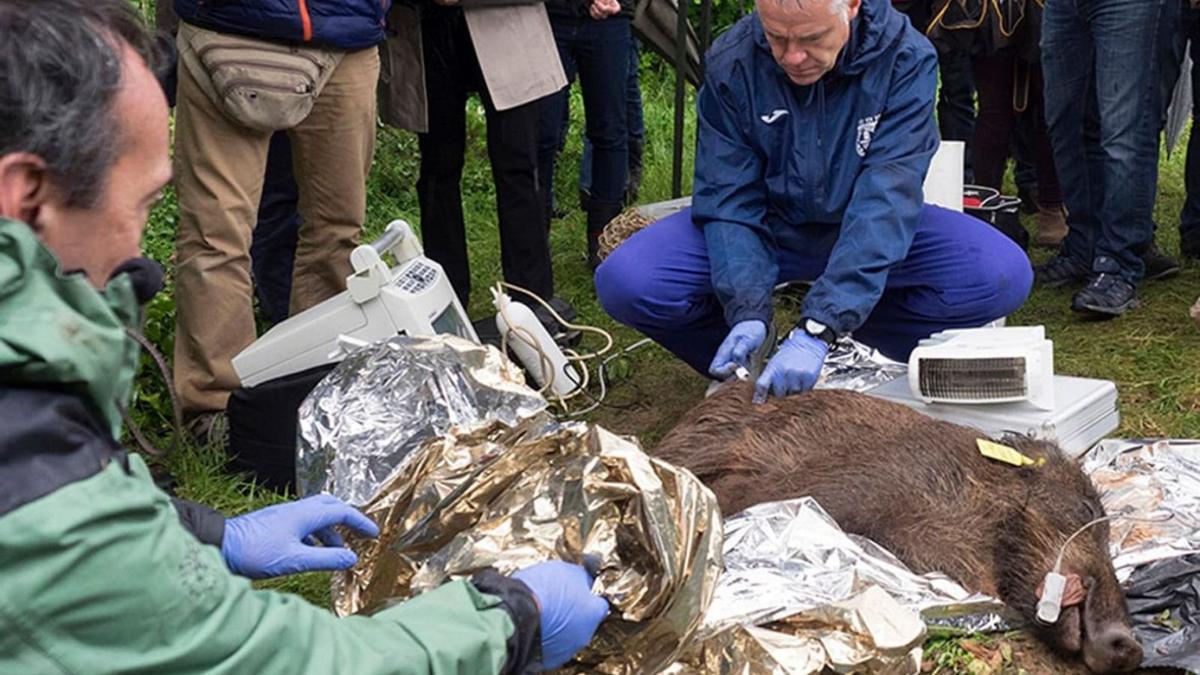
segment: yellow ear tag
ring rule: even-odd
[[[1015,466],[1040,466],[1045,463],[1045,458],[1040,458],[1036,461],[1013,448],[984,439],[977,439],[977,445],[981,454],[986,457]]]

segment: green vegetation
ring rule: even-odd
[[[1111,322],[1082,322],[1068,311],[1070,291],[1035,290],[1027,305],[1011,318],[1010,324],[1044,324],[1055,343],[1057,372],[1116,380],[1120,391],[1122,423],[1118,437],[1200,437],[1200,338],[1186,311],[1200,293],[1200,263],[1192,261],[1173,279],[1147,285],[1142,292],[1143,308]],[[706,382],[654,345],[631,354],[607,405],[588,417],[618,432],[638,435],[647,445],[655,442],[677,417],[701,396]],[[559,294],[575,305],[583,321],[612,331],[618,346],[629,345],[641,336],[612,322],[596,303],[584,254],[584,217],[577,204],[576,187],[581,150],[582,107],[577,88],[572,95],[572,129],[558,165],[556,192],[558,203],[569,210],[566,218],[553,224],[552,243]],[[493,186],[485,149],[485,128],[481,106],[472,102],[468,133],[468,154],[463,181],[464,207],[468,224],[474,288],[469,312],[474,318],[490,314],[487,287],[499,277],[500,269]],[[232,513],[244,512],[286,498],[226,472],[223,453],[215,449],[184,447],[156,464],[174,478],[174,487],[180,494]],[[368,186],[368,239],[394,218],[419,219],[415,187],[418,172],[415,136],[381,127],[374,168]],[[640,200],[647,203],[670,198],[674,77],[658,60],[645,55],[642,67],[647,132],[646,169]],[[160,448],[173,445],[169,396],[157,371],[147,358],[135,393],[134,416]],[[1177,254],[1178,213],[1184,197],[1182,150],[1163,158],[1156,218],[1160,226],[1158,242],[1166,253]],[[170,191],[153,213],[145,237],[145,249],[170,271],[177,206]],[[169,356],[174,328],[174,305],[170,288],[149,306],[145,334]],[[956,640],[938,639],[929,644],[930,658],[942,672],[963,672],[972,657]],[[328,575],[309,574],[263,585],[299,593],[317,604],[328,604]],[[689,192],[694,131],[689,92],[684,193]],[[1042,262],[1049,253],[1036,251],[1035,258]]]

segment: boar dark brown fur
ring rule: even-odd
[[[845,531],[870,538],[887,548],[917,572],[943,571],[967,588],[999,597],[1035,624],[1038,588],[1068,536],[1104,513],[1096,491],[1079,467],[1053,444],[1022,437],[1002,439],[1042,465],[1020,468],[981,456],[976,442],[983,434],[967,427],[935,420],[903,406],[853,392],[818,391],[752,405],[748,384],[728,384],[690,411],[651,454],[689,469],[715,492],[725,515],[759,503],[812,495]],[[1141,661],[1141,649],[1132,634],[1128,612],[1107,551],[1108,523],[1101,523],[1081,534],[1067,550],[1062,572],[1079,574],[1087,591],[1084,604],[1065,608],[1057,624],[1039,628],[1040,637],[1061,651],[1081,656],[1092,671],[1102,673],[1131,671]]]

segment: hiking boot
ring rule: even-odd
[[[1076,293],[1072,300],[1071,310],[1082,313],[1090,313],[1106,317],[1115,317],[1139,306],[1135,287],[1114,273],[1099,273],[1082,289]]]
[[[216,446],[223,449],[227,447],[229,436],[229,427],[225,411],[210,411],[198,415],[185,425],[185,431],[197,447],[205,447]]]
[[[1068,226],[1061,206],[1043,208],[1037,210],[1035,244],[1042,247],[1051,248],[1057,248],[1068,234]]]
[[[1180,265],[1177,260],[1165,255],[1160,251],[1155,243],[1151,243],[1140,255],[1144,265],[1143,281],[1155,281],[1173,276],[1180,271]]]
[[[1049,288],[1058,288],[1082,282],[1087,279],[1089,272],[1087,266],[1060,252],[1048,262],[1035,268],[1035,282]]]

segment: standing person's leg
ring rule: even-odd
[[[971,145],[975,118],[974,85],[971,75],[971,60],[969,54],[957,52],[939,52],[939,64],[940,84],[937,106],[937,114],[939,130],[943,140],[965,141],[966,145],[964,157],[964,174],[967,183],[973,181],[973,149]]]
[[[179,207],[175,259],[176,336],[174,346],[174,381],[185,417],[224,410],[230,393],[241,384],[230,361],[256,338],[249,254],[268,151],[270,133],[251,130],[230,121],[199,87],[186,66],[179,65],[174,168]]]
[[[1047,0],[1043,19],[1042,60],[1044,83],[1045,118],[1059,180],[1063,188],[1063,201],[1068,213],[1069,230],[1056,257],[1037,270],[1038,281],[1052,287],[1082,282],[1090,268],[1093,238],[1098,226],[1093,197],[1102,194],[1103,183],[1094,183],[1090,172],[1084,132],[1087,101],[1091,93],[1093,46],[1089,27],[1077,10],[1074,0]]]
[[[1184,29],[1186,37],[1190,42],[1190,54],[1193,62],[1192,75],[1193,99],[1193,124],[1187,147],[1185,175],[1186,197],[1180,216],[1180,248],[1183,255],[1200,259],[1200,131],[1197,127],[1196,121],[1200,114],[1200,10],[1189,7],[1184,9]]]
[[[250,253],[255,293],[264,316],[271,323],[279,323],[288,317],[294,262],[301,220],[298,209],[299,190],[293,175],[293,159],[288,132],[276,132],[271,138],[264,181]]]
[[[468,77],[463,66],[462,50],[470,48],[470,38],[459,10],[435,7],[422,20],[422,35],[429,129],[418,136],[420,155],[420,173],[417,184],[422,242],[426,255],[443,267],[462,305],[468,307],[471,285],[461,193],[461,179],[465,157],[466,102]]]
[[[1019,116],[1018,125],[1025,130],[1026,145],[1036,172],[1038,200],[1037,209],[1037,231],[1035,242],[1041,246],[1058,247],[1068,232],[1063,205],[1062,189],[1057,176],[1051,144],[1045,122],[1044,80],[1040,64],[1029,65],[1029,92],[1027,109]]]
[[[1100,123],[1100,144],[1104,158],[1104,193],[1099,215],[1099,230],[1091,263],[1092,280],[1073,300],[1072,309],[1117,315],[1136,305],[1135,287],[1142,280],[1144,265],[1139,252],[1153,240],[1152,215],[1158,152],[1158,134],[1161,118],[1161,62],[1146,55],[1157,55],[1162,21],[1166,20],[1165,4],[1178,0],[1104,0],[1093,5],[1089,18],[1095,45],[1095,87]]]
[[[589,264],[594,268],[598,263],[599,236],[606,224],[621,211],[626,186],[628,166],[628,133],[625,98],[628,76],[628,53],[631,36],[629,19],[621,16],[585,23],[577,54],[581,90],[584,101],[587,136],[593,148],[591,193],[587,210],[587,248]]]
[[[626,203],[636,203],[640,189],[643,173],[645,141],[644,112],[640,84],[640,57],[639,44],[636,37],[631,37],[630,42],[626,97],[628,139],[628,175],[625,199]]]
[[[973,73],[979,104],[973,132],[973,163],[975,184],[1001,190],[1014,130],[1015,114],[1013,107],[1013,79],[1016,60],[1011,50],[1005,50],[973,61]]]
[[[501,263],[504,279],[529,291],[547,301],[554,297],[554,281],[548,234],[548,213],[543,206],[541,189],[538,183],[537,164],[538,104],[534,102],[497,112],[488,97],[484,96],[487,124],[488,154],[496,187],[497,210],[501,249]]]
[[[554,178],[557,155],[562,149],[569,126],[570,87],[576,72],[573,47],[577,29],[573,22],[557,17],[551,17],[551,24],[560,59],[569,84],[560,91],[549,95],[537,102],[539,125],[537,145],[538,181],[542,189],[548,224],[552,217],[556,201],[554,197]]]
[[[293,150],[295,176],[300,189],[300,209],[302,221],[296,254],[290,309],[295,314],[315,305],[345,289],[346,278],[351,272],[350,254],[358,243],[366,215],[366,183],[373,157],[376,133],[376,90],[380,67],[379,52],[375,47],[345,54],[308,117],[290,133]]]
[[[854,334],[855,338],[878,349],[891,358],[904,361],[919,340],[941,330],[981,326],[1010,314],[1022,305],[1030,292],[1033,274],[1026,254],[1002,233],[978,219],[938,207],[925,205],[908,257],[890,270],[883,295],[868,319]]]

